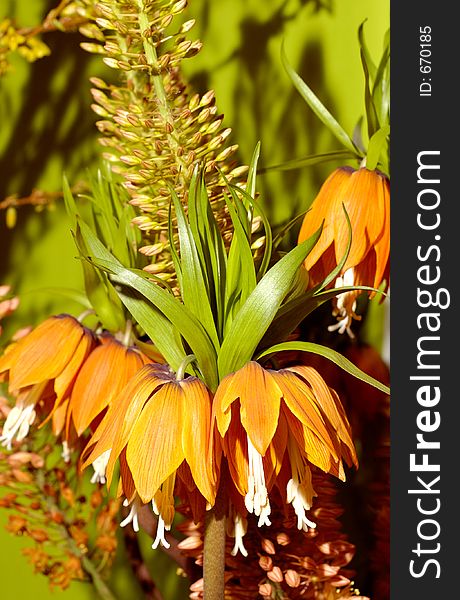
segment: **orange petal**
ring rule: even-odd
[[[241,406],[241,422],[256,450],[263,456],[273,438],[277,427],[282,393],[271,374],[260,366],[257,362],[251,361],[233,375],[230,387],[239,395]]]
[[[309,462],[310,462],[326,472],[330,472],[331,468],[334,463],[334,459],[329,449],[311,430],[304,426],[298,421],[290,419],[289,424],[289,432],[294,438],[298,446],[305,454]],[[288,410],[286,406],[282,406],[282,411],[288,420]]]
[[[248,457],[247,434],[241,423],[239,400],[231,406],[232,413],[231,422],[227,433],[222,443],[224,453],[227,458],[231,478],[239,492],[243,496],[247,493],[248,489],[247,485],[249,472],[248,467]]]
[[[186,460],[191,470],[196,485],[205,498],[213,505],[216,492],[215,484],[212,480],[209,457],[208,458],[211,418],[211,398],[208,389],[198,378],[191,377],[179,383],[183,390],[182,427],[182,446]]]
[[[137,492],[144,503],[149,502],[158,490],[160,486],[179,466],[185,457],[181,442],[184,395],[182,388],[176,382],[169,382],[162,386],[147,403],[133,428],[126,450],[127,462],[134,480]]]
[[[22,387],[35,384],[45,380],[50,380],[56,378],[70,361],[83,335],[84,329],[76,319],[67,315],[60,315],[48,319],[40,325],[18,343],[13,349],[9,359],[12,363],[9,377],[11,390],[17,390]]]
[[[101,412],[116,398],[127,383],[143,365],[142,357],[135,351],[127,348],[117,341],[113,339],[106,342],[94,350],[86,361],[79,373],[74,385],[70,402],[70,408],[77,432],[79,436]]]
[[[342,191],[348,183],[353,170],[349,168],[339,168],[334,171],[326,180],[321,188],[310,209],[305,216],[298,238],[299,243],[311,237],[318,229],[324,221],[323,230],[320,238],[317,243],[304,262],[307,269],[311,269],[334,240],[334,221],[344,213],[341,204]],[[343,216],[344,223],[346,224],[345,217]]]
[[[112,450],[106,471],[108,479],[110,482],[116,460],[127,443],[133,428],[145,404],[156,388],[166,382],[166,378],[160,378],[158,373],[155,369],[155,365],[147,365],[140,370],[129,382],[118,397],[116,403],[112,404],[90,440],[86,449],[82,454],[84,459],[82,466],[83,469],[104,452],[108,450]]]
[[[343,269],[343,273],[349,268],[354,267],[362,261],[371,247],[382,231],[385,214],[379,208],[379,203],[381,184],[381,176],[376,172],[363,168],[353,172],[347,185],[344,189],[341,199],[345,206],[351,223],[352,231],[352,241],[350,251]],[[343,257],[348,243],[349,234],[344,215],[341,219],[338,214],[334,224],[334,235],[336,255],[337,262]]]
[[[229,427],[230,423],[230,406],[238,397],[231,388],[232,379],[234,375],[233,373],[224,377],[220,383],[215,393],[213,401],[213,421],[215,420],[220,434],[223,438]]]
[[[302,424],[308,428],[328,446],[331,451],[335,452],[334,446],[329,434],[325,423],[315,403],[315,400],[311,389],[306,385],[293,373],[286,370],[282,370],[277,373],[273,371],[273,375],[276,379],[283,393],[283,399],[292,415],[287,417],[289,425],[292,420],[292,416],[298,419]]]
[[[311,385],[316,403],[321,408],[342,442],[350,449],[355,448],[351,438],[350,426],[346,418],[345,412],[340,402],[338,395],[329,388],[319,373],[311,367],[305,366],[288,367],[289,369],[299,375]]]
[[[95,343],[94,337],[89,330],[85,330],[83,335],[71,359],[62,372],[56,378],[54,382],[54,390],[56,394],[56,404],[58,404],[66,398],[70,394],[72,386],[77,375],[78,371],[94,347]]]

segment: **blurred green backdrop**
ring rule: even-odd
[[[233,143],[239,143],[241,160],[248,162],[258,139],[262,142],[262,165],[267,166],[318,152],[338,149],[338,145],[324,129],[291,86],[280,63],[280,47],[283,39],[291,63],[350,134],[363,112],[363,79],[357,40],[357,27],[367,18],[366,37],[373,56],[378,59],[389,22],[389,0],[191,0],[187,17],[198,20],[193,33],[205,43],[202,52],[186,64],[186,75],[198,92],[215,88],[219,109],[226,115],[225,124],[233,128]],[[52,50],[52,55],[30,66],[20,57],[14,58],[12,71],[0,80],[0,202],[10,195],[27,196],[34,188],[52,192],[60,190],[63,171],[73,184],[85,177],[85,170],[96,165],[99,152],[90,101],[88,76],[95,75],[111,76],[101,62],[79,49],[80,35],[52,33],[45,38]],[[19,210],[17,226],[13,229],[6,228],[4,213],[0,213],[0,283],[10,283],[22,298],[18,314],[7,323],[5,335],[25,324],[34,324],[51,313],[78,310],[67,298],[45,293],[48,287],[80,288],[81,278],[64,211],[57,201],[55,205],[39,212],[27,207]],[[47,579],[35,575],[20,552],[24,545],[21,539],[10,536],[2,529],[7,517],[2,510],[0,514],[0,557],[3,598],[78,599],[93,598],[89,586],[73,584],[67,592],[50,592]],[[260,178],[258,187],[274,222],[280,223],[308,206],[326,175],[337,165],[331,163],[318,167],[281,173],[273,172]],[[22,26],[33,26],[56,4],[56,0],[0,0],[0,18],[12,17]],[[166,600],[187,598],[185,587],[177,584],[174,566],[169,565],[161,553],[148,550],[148,540],[143,540],[152,569],[161,575],[157,579]],[[134,586],[121,557],[112,584],[121,600],[142,597],[142,593]]]

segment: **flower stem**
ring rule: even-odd
[[[103,600],[116,600],[116,598],[106,584],[99,574],[97,570],[89,558],[83,555],[80,559],[84,570],[91,578],[93,584],[99,596]]]
[[[204,583],[204,596],[205,600],[224,600],[224,595],[225,549],[226,531],[225,520],[226,522],[224,496],[222,486],[217,495],[215,505],[209,512],[207,516],[205,531],[203,567]]]

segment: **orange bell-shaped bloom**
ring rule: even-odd
[[[70,394],[78,371],[96,344],[93,334],[77,320],[69,315],[58,315],[47,319],[26,336],[10,346],[0,359],[0,375],[9,381],[9,392],[17,397],[16,405],[10,412],[3,428],[3,432],[0,441],[10,449],[12,441],[15,437],[20,441],[28,434],[29,428],[35,419],[37,406],[43,404],[45,400],[50,399],[56,404],[66,401]]]
[[[166,546],[165,531],[171,527],[174,514],[174,493],[176,473],[184,462],[189,468],[195,485],[207,501],[212,504],[216,493],[209,456],[209,446],[211,415],[211,396],[205,385],[196,377],[177,380],[165,365],[150,364],[144,367],[134,376],[108,410],[90,442],[83,467],[98,459],[105,461],[107,478],[110,484],[115,463],[119,458],[121,477],[121,489],[126,498],[125,505],[131,505],[130,514],[121,525],[132,521],[135,529],[137,528],[137,512],[141,503],[152,502],[154,512],[160,516],[155,547],[160,543]]]
[[[345,254],[349,238],[349,231],[343,208],[344,205],[350,219],[352,234],[351,248],[344,265],[335,282],[335,287],[352,286],[366,286],[378,288],[385,282],[385,290],[389,283],[390,219],[390,190],[388,178],[380,172],[363,167],[356,170],[349,167],[341,167],[334,171],[325,181],[304,220],[299,235],[299,243],[310,237],[324,223],[322,233],[319,240],[305,260],[305,266],[310,272],[310,288],[323,281],[342,259]],[[335,310],[339,323],[330,329],[338,329],[342,333],[349,329],[353,318],[359,318],[355,313],[357,292],[346,292],[338,297],[335,303]]]
[[[114,400],[132,377],[146,364],[151,363],[150,359],[133,346],[127,346],[108,334],[100,336],[101,345],[94,349],[81,368],[75,381],[69,401],[67,413],[69,419],[71,415],[78,437],[82,434],[90,425]]]
[[[343,459],[348,465],[357,464],[355,449],[351,438],[349,425],[338,397],[326,384],[317,371],[307,366],[291,367],[277,371],[264,369],[257,362],[250,362],[236,372],[228,375],[220,382],[213,403],[213,416],[222,440],[222,445],[232,479],[238,491],[244,498],[246,509],[259,517],[259,526],[270,525],[269,516],[271,512],[269,497],[270,490],[276,483],[297,514],[299,528],[315,527],[305,513],[310,509],[314,495],[309,463],[344,480]],[[235,517],[235,549],[243,550],[242,537],[244,531],[242,514]]]

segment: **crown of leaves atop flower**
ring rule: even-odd
[[[212,210],[202,172],[195,171],[187,197],[187,216],[177,195],[171,190],[180,247],[170,246],[180,291],[180,298],[160,279],[126,267],[110,253],[84,221],[77,219],[77,235],[82,257],[105,273],[131,316],[151,339],[177,378],[146,366],[124,390],[105,417],[90,443],[84,463],[100,460],[110,480],[117,458],[120,464],[121,490],[131,508],[125,524],[132,521],[135,528],[140,504],[151,501],[160,523],[154,545],[168,543],[164,533],[171,525],[174,514],[174,489],[179,480],[186,481],[178,469],[186,463],[192,485],[212,504],[219,481],[219,453],[206,454],[205,430],[210,424],[211,393],[226,387],[226,376],[254,364],[258,373],[266,371],[251,361],[256,357],[262,359],[284,349],[308,350],[324,355],[355,375],[382,389],[386,388],[360,371],[338,353],[315,344],[283,342],[303,318],[317,306],[336,295],[338,291],[323,289],[337,276],[334,272],[313,290],[306,291],[306,278],[298,275],[304,261],[320,236],[321,229],[276,262],[273,251],[275,245],[267,219],[253,196],[259,148],[254,153],[245,190],[228,184],[224,196],[235,234],[227,249]],[[306,369],[302,371],[266,372],[275,393],[267,399],[268,407],[277,402],[285,459],[270,470],[285,482],[281,486],[297,512],[300,525],[312,524],[305,515],[311,504],[314,492],[311,488],[308,461],[343,478],[342,457],[349,463],[355,460],[354,450],[340,403],[318,375]],[[235,477],[236,487],[245,495],[246,507],[257,513],[262,523],[268,523],[269,505],[263,493],[265,475],[262,456],[270,442],[266,434],[261,444],[257,428],[251,428],[246,439],[248,454],[246,465],[253,464],[254,488]],[[253,256],[250,239],[253,221],[260,218],[265,228],[266,243],[263,254],[257,261]],[[189,429],[179,423],[190,424],[186,416],[193,406],[197,407],[195,425],[202,441],[188,444]],[[287,422],[304,433],[287,437]],[[162,451],[152,452],[152,442],[167,450],[168,458],[162,458]],[[235,546],[243,548],[241,526]],[[171,205],[169,232],[172,241],[173,210]],[[261,430],[273,423],[276,416],[271,415]],[[298,405],[307,400],[311,408],[302,410]],[[295,407],[291,395],[302,397]],[[200,474],[196,461],[206,465]],[[290,410],[281,409],[281,400],[284,408],[290,400]],[[244,418],[244,402],[240,402],[243,422]],[[309,429],[313,418],[314,432]]]
[[[299,276],[303,263],[321,234],[321,228],[312,236],[275,262],[273,251],[275,246],[269,224],[258,202],[254,199],[255,177],[259,147],[252,160],[245,189],[228,184],[224,197],[234,230],[232,242],[227,250],[214,216],[202,173],[195,171],[188,193],[188,215],[176,194],[171,189],[180,247],[170,246],[180,289],[180,299],[159,279],[126,267],[110,253],[84,221],[78,219],[78,241],[82,254],[92,266],[104,271],[128,311],[154,344],[175,373],[189,353],[194,355],[194,362],[187,367],[187,372],[200,377],[213,393],[224,376],[239,369],[254,358],[261,358],[282,350],[294,349],[318,353],[335,362],[353,374],[382,389],[386,388],[357,369],[339,354],[320,345],[304,342],[285,342],[289,335],[310,312],[345,289],[325,289],[336,277],[345,262],[351,243],[350,236],[345,255],[335,269],[317,287],[306,291],[306,278]],[[261,218],[265,231],[266,243],[261,258],[254,260],[250,238],[253,221]],[[170,210],[170,233],[174,216]]]

